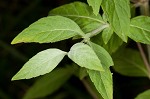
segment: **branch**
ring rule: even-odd
[[[149,0],[140,0],[141,5],[140,6],[140,10],[142,11],[140,11],[142,15],[150,16],[148,15],[150,15],[149,6]]]
[[[142,47],[140,43],[137,43],[138,48],[140,52],[142,58],[144,62],[146,69],[147,67],[148,72],[148,76],[150,79],[150,66],[148,62],[147,58]]]
[[[83,84],[89,93],[93,98],[94,99],[98,99],[97,95],[96,95],[90,86],[88,82],[84,79],[81,80]]]

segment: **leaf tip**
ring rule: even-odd
[[[12,81],[19,80],[15,77],[17,76],[13,76],[11,80]]]
[[[128,36],[127,36],[123,34],[121,36],[119,35],[118,35],[126,44],[128,40]]]
[[[12,45],[15,44],[16,44],[13,40],[11,43]]]
[[[20,43],[14,38],[11,43],[12,45],[15,44]]]

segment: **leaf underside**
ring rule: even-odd
[[[100,60],[102,64],[102,66],[109,69],[109,67],[114,65],[113,61],[111,57],[107,51],[102,47],[99,45],[92,42],[91,43],[90,42],[91,46]]]
[[[103,68],[101,63],[99,59],[91,47],[86,44],[82,43],[75,43],[77,44],[73,45],[68,53],[68,57],[73,61],[79,65],[79,66],[94,70],[103,71]]]
[[[42,51],[37,54],[31,58],[28,62],[26,62],[22,68],[20,70],[12,79],[12,80],[27,79],[28,79],[42,75],[43,75],[50,72],[56,67],[66,54],[67,53],[58,49],[48,49],[43,51]]]

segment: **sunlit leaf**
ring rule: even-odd
[[[103,68],[101,63],[99,59],[96,54],[91,47],[86,44],[82,43],[75,43],[77,44],[73,45],[68,53],[68,57],[73,61],[79,65],[79,66],[94,70],[103,71]]]
[[[102,4],[102,8],[104,12],[108,18],[108,22],[109,21],[111,26],[115,32],[123,41],[127,42],[127,37],[129,32],[130,26],[130,4],[129,0],[103,0]]]
[[[26,63],[24,65],[20,70],[12,79],[12,80],[27,79],[35,77],[42,75],[43,75],[52,71],[59,63],[67,53],[58,49],[48,49],[43,51],[42,51],[37,54],[34,56]]]
[[[94,84],[99,93],[101,94],[104,99],[113,99],[113,89],[112,85],[113,87],[112,80],[112,75],[109,69],[105,69],[105,71],[103,72],[96,71],[92,70],[88,70],[88,74],[89,74],[91,80]]]
[[[99,13],[97,16],[92,12],[92,11],[91,7],[84,3],[80,2],[74,2],[69,4],[63,5],[54,9],[49,12],[49,15],[59,15],[67,17],[75,21],[85,33],[86,33],[98,28],[99,27],[104,24],[106,24],[106,22],[104,22]]]
[[[99,12],[100,6],[102,2],[102,0],[87,0],[88,3],[93,9],[94,14],[97,15]]]
[[[91,42],[91,44],[90,42],[91,46],[100,60],[102,64],[103,67],[108,68],[113,65],[113,62],[111,57],[107,51],[102,47],[101,46]]]
[[[112,35],[113,35],[113,31],[111,27],[107,27],[109,28],[105,28],[102,33],[102,37],[105,44],[107,44],[109,40],[110,40]]]
[[[45,17],[40,19],[32,24],[27,28],[21,32],[18,36],[15,37],[11,44],[14,44],[24,42],[30,42],[47,43],[54,42],[64,40],[72,37],[78,35],[82,35],[84,34],[77,24],[73,21],[68,18],[67,18],[60,16],[47,16],[49,17]]]

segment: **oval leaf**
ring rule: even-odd
[[[131,20],[130,31],[129,35],[128,36],[132,39],[137,42],[145,43],[146,44],[150,44],[150,17],[144,16],[138,16],[140,17],[136,17]]]
[[[102,0],[87,0],[88,3],[93,9],[94,14],[97,15],[99,12],[100,6],[102,2]]]
[[[27,79],[35,77],[42,75],[43,75],[50,72],[56,67],[66,54],[67,53],[58,49],[48,49],[43,51],[42,51],[37,54],[28,61],[21,69],[12,79],[12,80]]]
[[[139,52],[135,50],[129,49],[125,49],[119,52],[118,50],[118,52],[113,54],[113,58],[114,62],[115,65],[113,67],[115,71],[123,75],[128,76],[132,76],[139,77],[139,76],[143,77],[147,77],[148,75],[148,71],[147,71],[143,61],[142,60],[142,59]]]
[[[103,71],[103,68],[99,59],[91,47],[90,47],[86,44],[82,43],[78,43],[74,45],[73,45],[68,53],[68,57],[80,66],[83,67],[94,70]]]
[[[95,29],[96,29],[106,23],[107,22],[104,22],[99,13],[97,16],[92,12],[92,11],[91,7],[84,3],[80,2],[75,2],[73,3],[67,4],[54,9],[49,12],[49,15],[59,15],[67,17],[75,21],[85,33],[89,32]]]
[[[110,24],[114,30],[117,35],[124,41],[127,42],[127,36],[129,32],[130,24],[130,4],[129,0],[103,0],[102,4],[102,8],[104,11],[104,12],[108,18],[108,20],[110,23]]]
[[[61,87],[71,76],[72,74],[72,70],[69,68],[60,68],[58,69],[57,69],[48,74],[45,75],[36,81],[27,92],[24,97],[23,99],[35,99],[39,98],[44,97],[51,94]]]
[[[139,94],[135,99],[149,99],[150,95],[150,89],[145,91],[144,92]]]
[[[101,94],[104,99],[113,99],[113,89],[112,85],[113,87],[112,79],[112,75],[109,69],[105,69],[105,72],[93,71],[95,70],[89,70],[87,71],[89,75],[91,80],[94,84],[99,93]]]
[[[113,62],[113,61],[111,57],[107,51],[102,47],[101,46],[91,42],[92,43],[90,43],[93,49],[97,55],[101,62],[103,67],[107,67],[108,68],[113,65],[114,65]]]
[[[29,26],[29,27],[24,30],[16,37],[14,39],[11,44],[14,44],[24,42],[31,42],[46,43],[59,41],[67,39],[77,35],[82,35],[84,34],[77,24],[73,21],[67,18],[60,16],[47,16],[49,17],[42,18],[37,21]]]

